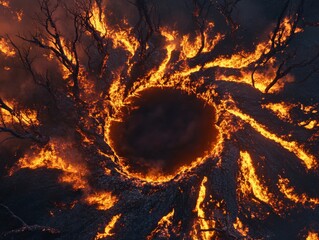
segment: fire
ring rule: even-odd
[[[36,150],[32,153],[28,154],[19,160],[16,166],[11,170],[11,175],[20,169],[26,168],[33,169],[44,168],[61,170],[63,174],[60,178],[60,182],[71,184],[74,189],[82,189],[87,187],[87,182],[85,177],[87,171],[84,165],[75,164],[69,159],[65,159],[65,157],[71,157],[64,154],[67,149],[70,151],[72,146],[68,145],[61,145],[61,142],[58,140],[53,140],[44,148],[42,148],[37,154]]]
[[[233,223],[234,228],[243,236],[245,237],[247,236],[249,232],[249,228],[245,226],[244,225],[238,217],[236,218],[236,222]]]
[[[200,33],[197,33],[197,34],[194,40],[192,41],[189,35],[184,35],[182,38],[180,45],[182,49],[182,53],[184,57],[188,59],[193,58],[198,54],[201,49],[202,54],[203,53],[211,52],[215,47],[224,37],[225,36],[220,33],[216,33],[214,37],[212,39],[211,36],[213,31],[214,23],[210,21],[206,30],[203,34],[203,38]]]
[[[198,218],[195,223],[193,227],[194,229],[194,233],[193,235],[194,239],[209,240],[213,238],[215,234],[214,231],[210,231],[209,229],[214,229],[216,222],[213,220],[209,220],[206,215],[205,212],[203,205],[205,201],[206,195],[206,188],[205,184],[207,183],[207,177],[204,177],[201,183],[198,197],[194,211],[197,212],[197,216]]]
[[[304,193],[300,195],[296,193],[293,187],[291,186],[289,186],[290,181],[286,178],[279,178],[278,186],[280,190],[285,196],[287,198],[291,201],[297,204],[301,204],[306,206],[308,205],[312,208],[314,208],[319,205],[319,199],[315,198],[312,198],[308,196]]]
[[[17,110],[15,106],[17,104],[13,101],[4,101],[5,106],[4,108],[0,108],[0,113],[1,119],[4,123],[6,125],[18,125],[22,127],[25,126],[35,126],[40,124],[38,118],[38,116],[37,111],[31,109],[27,109]]]
[[[306,238],[306,240],[319,240],[319,234],[314,232],[309,232]]]
[[[109,192],[100,192],[98,193],[94,193],[87,196],[85,200],[87,203],[87,204],[96,206],[97,209],[105,211],[111,208],[116,204],[117,200],[118,199]]]
[[[15,50],[14,50],[4,38],[0,38],[0,52],[6,56],[9,57],[14,57],[16,54]]]
[[[292,122],[292,121],[291,117],[290,112],[296,105],[283,102],[279,102],[281,103],[272,103],[264,104],[263,107],[268,109],[275,113],[280,119],[288,122]]]
[[[304,164],[308,170],[317,168],[318,163],[317,162],[316,157],[308,153],[304,150],[302,148],[297,142],[293,141],[290,142],[283,139],[277,136],[276,134],[272,133],[266,129],[266,127],[260,124],[255,120],[253,118],[237,109],[229,109],[228,111],[232,114],[238,117],[252,126],[254,129],[265,137],[279,144],[284,148],[289,151],[295,154]]]
[[[9,8],[10,6],[10,5],[9,1],[3,0],[1,0],[0,2],[0,6],[1,5],[4,7]]]
[[[100,239],[104,239],[104,238],[113,236],[115,234],[111,232],[113,231],[112,230],[114,229],[115,225],[121,216],[121,214],[120,214],[113,216],[109,223],[106,226],[103,233],[98,233],[95,238],[96,240]]]
[[[100,10],[96,2],[95,1],[92,7],[92,15],[90,19],[90,22],[94,28],[95,29],[100,33],[101,37],[107,37],[111,39],[114,45],[114,48],[118,48],[120,47],[124,49],[129,52],[132,56],[134,56],[136,52],[139,45],[138,41],[130,34],[131,29],[127,27],[127,30],[115,29],[114,29],[108,25],[107,24],[107,19],[105,13],[105,9],[104,5],[100,12]]]
[[[287,155],[294,154],[305,168],[292,171],[304,171],[317,177],[318,163],[318,153],[308,147],[305,139],[317,141],[319,124],[317,105],[305,105],[272,93],[280,93],[287,84],[294,81],[296,76],[290,71],[272,87],[267,89],[277,75],[284,57],[281,49],[273,55],[274,48],[288,44],[292,34],[302,34],[304,30],[289,16],[283,17],[276,27],[265,37],[256,38],[250,49],[241,48],[240,44],[222,53],[224,40],[229,41],[228,35],[218,32],[213,20],[203,21],[205,28],[184,35],[172,24],[168,26],[155,26],[149,39],[144,44],[137,32],[138,27],[132,27],[129,19],[123,19],[116,23],[109,18],[115,14],[109,11],[106,1],[90,1],[88,9],[81,9],[78,18],[73,19],[75,25],[82,21],[88,21],[77,29],[81,37],[73,43],[69,35],[64,36],[62,28],[55,36],[53,26],[45,26],[49,21],[39,24],[39,30],[27,41],[30,53],[18,48],[8,39],[0,37],[0,52],[7,61],[23,58],[23,65],[32,68],[28,77],[32,78],[38,87],[50,93],[57,111],[48,105],[44,111],[60,112],[70,110],[71,114],[61,121],[71,129],[77,140],[51,136],[51,140],[44,146],[33,146],[13,167],[10,174],[25,168],[33,170],[43,168],[60,171],[59,183],[68,184],[83,194],[74,204],[82,203],[97,212],[108,216],[109,222],[95,234],[95,239],[116,238],[117,226],[124,227],[130,220],[125,211],[127,206],[124,198],[108,188],[112,184],[118,184],[120,190],[147,209],[150,199],[155,202],[157,194],[172,189],[172,195],[178,187],[185,184],[185,195],[195,192],[199,194],[186,205],[196,220],[190,224],[184,224],[185,216],[177,207],[179,202],[167,192],[167,196],[172,198],[174,208],[166,209],[149,228],[149,232],[144,233],[147,239],[171,237],[170,232],[177,234],[182,225],[192,239],[214,239],[219,234],[235,232],[245,238],[250,238],[249,233],[253,235],[259,230],[250,224],[249,218],[261,223],[257,211],[270,215],[270,208],[279,217],[292,215],[291,211],[300,207],[308,211],[319,208],[319,199],[294,187],[289,179],[276,175],[275,179],[266,179],[254,156],[262,157],[267,164],[267,156],[263,156],[252,145],[250,150],[244,141],[236,137],[236,132],[252,128],[254,134],[258,134],[282,147]],[[141,96],[142,92],[151,88],[166,89],[175,89],[194,96],[216,111],[216,119],[210,123],[218,129],[217,142],[200,157],[193,160],[191,164],[181,167],[172,174],[164,175],[154,167],[146,174],[133,173],[115,150],[110,131],[112,123],[125,121],[125,112],[133,109],[132,103],[134,98]],[[302,134],[283,136],[273,131],[272,125],[262,123],[244,110],[238,102],[246,98],[232,97],[232,91],[244,84],[251,86],[251,91],[267,100],[267,104],[255,103],[256,111],[263,111],[302,131]],[[46,127],[40,110],[24,108],[14,101],[3,101],[0,110],[0,120],[3,126],[22,129]],[[41,56],[49,62],[54,60],[58,65],[58,74],[48,69],[47,76],[37,72],[32,63],[36,46],[41,49]],[[227,185],[228,196],[224,199],[216,193],[218,213],[208,207],[214,201],[209,193],[211,189],[223,189]],[[138,9],[142,21],[157,10],[153,9]],[[74,14],[65,2],[62,8],[57,7],[56,16],[67,10],[67,18]],[[15,20],[23,24],[24,10],[12,13]],[[190,179],[203,179],[198,186],[188,187]],[[253,212],[249,206],[245,214],[241,208],[246,202],[257,207]],[[78,85],[79,94],[70,93],[70,84]],[[309,230],[307,239],[319,239],[318,234]],[[98,188],[91,187],[91,177],[97,176]],[[14,73],[12,65],[3,67],[8,75]],[[10,8],[10,1],[0,0],[0,6]],[[294,110],[301,111],[301,120],[293,117]],[[274,181],[275,191],[267,183]],[[215,176],[228,178],[216,180]],[[92,154],[92,160],[85,154]],[[229,13],[218,10],[223,15]],[[272,102],[277,97],[282,100]],[[229,171],[228,166],[236,168]],[[53,82],[56,77],[61,81]],[[206,172],[199,173],[204,167]]]
[[[270,204],[271,200],[273,197],[269,192],[268,188],[261,183],[255,171],[255,167],[254,166],[251,158],[248,152],[240,152],[240,166],[242,178],[239,183],[240,187],[239,188],[242,193],[248,197],[251,192],[253,193],[255,197],[261,201]]]
[[[172,224],[172,219],[174,215],[174,209],[166,215],[162,217],[163,218],[159,221],[157,226],[151,233],[147,238],[147,240],[152,240],[156,236],[157,236],[159,233],[161,238],[169,238],[170,236],[169,232],[167,230]]]

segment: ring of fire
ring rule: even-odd
[[[215,119],[215,111],[214,107],[205,104],[205,100],[197,98],[194,94],[188,94],[182,91],[170,88],[151,88],[140,92],[139,96],[133,97],[129,100],[129,105],[122,108],[121,113],[123,117],[122,121],[113,121],[109,128],[112,148],[120,158],[122,163],[126,166],[130,172],[139,173],[144,176],[161,175],[176,175],[183,166],[189,165],[198,158],[208,155],[213,150],[217,135],[217,130],[214,125]]]

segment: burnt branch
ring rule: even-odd
[[[16,138],[23,139],[28,139],[33,141],[37,143],[44,144],[50,140],[47,136],[43,136],[38,130],[36,124],[33,119],[28,116],[28,113],[23,113],[16,110],[7,104],[0,98],[0,133],[8,133]]]
[[[16,220],[20,223],[21,227],[19,227],[17,228],[1,234],[0,237],[4,239],[10,239],[14,238],[14,236],[24,233],[33,233],[38,232],[43,234],[44,233],[48,234],[49,235],[54,235],[56,236],[60,234],[60,231],[54,228],[49,227],[45,226],[37,225],[29,225],[22,219],[16,215],[10,210],[8,206],[1,204],[0,203],[0,207],[6,211],[10,216],[12,218]]]
[[[316,59],[311,59],[307,61],[296,63],[288,67],[283,70],[283,68],[291,56],[290,56],[294,50],[289,49],[289,45],[295,37],[298,32],[303,31],[298,28],[302,21],[303,12],[305,1],[301,0],[294,10],[290,9],[292,2],[289,0],[285,2],[277,19],[276,24],[270,36],[270,47],[266,48],[258,60],[253,63],[254,66],[252,72],[251,77],[252,85],[255,86],[255,81],[254,76],[257,71],[261,68],[265,66],[272,59],[278,55],[281,55],[284,51],[288,57],[284,60],[278,64],[277,72],[275,77],[265,90],[266,94],[278,81],[278,80],[282,78],[288,74],[294,69],[300,67],[304,67],[312,63]]]
[[[224,17],[227,24],[231,28],[231,32],[234,33],[239,27],[239,26],[234,20],[232,16],[232,14],[237,5],[241,0],[223,0],[221,4],[219,1],[214,0],[210,0],[210,1],[215,7],[222,16]]]
[[[285,66],[288,61],[288,60],[292,57],[288,55],[287,58],[282,61],[279,66],[276,72],[275,78],[268,84],[265,90],[265,93],[268,93],[271,88],[281,79],[293,71],[294,69],[301,68],[308,66],[315,62],[318,58],[319,60],[319,50],[317,54],[316,54],[311,58],[307,60],[304,60],[300,62],[294,63],[288,66]],[[308,78],[317,70],[313,70],[305,77]]]
[[[45,18],[44,22],[39,21],[41,26],[44,28],[45,32],[32,34],[30,38],[28,37],[18,36],[23,40],[31,44],[50,51],[56,56],[58,60],[70,73],[71,78],[73,83],[72,90],[74,97],[78,99],[79,89],[79,85],[78,81],[79,67],[80,69],[77,49],[77,45],[80,40],[80,29],[79,16],[73,14],[73,21],[74,35],[73,39],[69,41],[62,36],[60,31],[57,26],[56,21],[54,19],[54,15],[60,5],[58,3],[52,7],[49,0],[43,0],[40,4],[41,8],[41,12]]]

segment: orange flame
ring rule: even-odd
[[[308,232],[308,234],[306,238],[306,240],[319,240],[319,234],[314,232],[310,232],[312,231]]]
[[[107,238],[105,237],[110,237],[114,235],[114,233],[112,233],[113,228],[114,230],[115,225],[120,217],[121,217],[121,214],[119,214],[114,216],[113,216],[109,223],[106,226],[103,233],[98,233],[95,238],[95,240],[102,239]]]
[[[295,203],[305,205],[309,204],[311,208],[314,208],[319,205],[319,199],[315,198],[312,198],[308,196],[304,193],[300,195],[297,194],[292,186],[289,186],[289,180],[285,178],[281,178],[281,176],[279,179],[278,186],[281,192],[291,201]]]
[[[174,209],[166,215],[162,217],[163,218],[159,221],[157,226],[151,233],[147,238],[147,240],[153,240],[156,235],[160,234],[160,237],[163,238],[169,238],[170,236],[169,232],[167,231],[168,227],[172,225],[172,219],[174,215]]]
[[[214,236],[214,231],[199,231],[202,230],[207,230],[215,227],[216,222],[213,220],[208,220],[206,215],[205,214],[205,210],[203,207],[204,201],[205,203],[206,193],[206,188],[205,184],[207,183],[207,177],[205,176],[202,181],[200,186],[199,193],[199,194],[194,211],[198,213],[197,214],[198,218],[193,227],[194,231],[193,239],[209,240],[213,238]]]
[[[262,125],[255,120],[253,118],[237,109],[233,108],[235,109],[229,109],[228,112],[240,118],[244,121],[250,124],[254,129],[265,137],[279,144],[284,148],[289,151],[295,154],[304,164],[308,170],[317,168],[318,163],[317,162],[316,158],[312,155],[306,152],[297,142],[293,141],[290,142],[283,139],[277,136],[276,134],[272,133],[266,129],[266,127]]]
[[[256,198],[263,202],[270,204],[272,198],[273,198],[267,187],[263,184],[260,181],[255,171],[255,167],[254,166],[251,158],[248,152],[240,152],[240,168],[241,170],[242,178],[239,183],[239,188],[242,193],[246,196],[252,192]]]
[[[100,210],[106,211],[107,210],[114,206],[117,201],[117,198],[112,195],[112,193],[108,192],[102,192],[98,193],[90,194],[91,195],[87,196],[85,200],[87,204],[96,206],[97,209]]]
[[[61,170],[63,173],[60,179],[61,182],[71,184],[74,189],[82,189],[87,186],[87,182],[85,176],[87,171],[84,165],[76,164],[71,162],[70,159],[64,159],[71,156],[66,156],[64,152],[72,150],[70,145],[64,144],[57,140],[51,140],[51,142],[38,153],[32,153],[28,154],[19,160],[16,166],[12,169],[10,174],[12,174],[18,170],[23,168],[36,169],[41,168],[54,169]]]
[[[3,54],[8,57],[14,57],[16,54],[15,50],[14,50],[4,38],[0,39],[0,52]]]

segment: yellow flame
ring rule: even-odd
[[[198,198],[196,204],[194,211],[197,212],[197,216],[198,218],[193,228],[194,228],[194,235],[191,237],[194,239],[208,240],[212,239],[214,235],[214,231],[199,231],[202,230],[206,230],[214,228],[216,223],[214,220],[208,220],[206,215],[205,214],[205,210],[203,206],[206,196],[206,188],[205,184],[207,183],[207,177],[205,176],[202,181],[200,186]],[[199,229],[196,227],[199,226]]]
[[[182,49],[182,55],[187,58],[191,58],[195,57],[201,48],[202,48],[201,52],[204,53],[211,52],[215,47],[224,37],[225,36],[220,33],[214,34],[213,38],[209,36],[212,35],[212,30],[214,26],[213,22],[209,23],[207,28],[203,34],[203,38],[200,33],[198,33],[193,41],[191,40],[189,35],[183,35],[181,41],[180,45]]]
[[[286,178],[284,178],[280,177],[279,179],[278,186],[281,192],[290,200],[295,203],[298,203],[303,205],[308,204],[313,208],[319,205],[319,199],[310,197],[304,193],[300,195],[297,194],[292,186],[289,186],[290,181]]]
[[[307,236],[306,239],[307,240],[319,240],[319,234],[314,232],[309,231]]]
[[[101,37],[109,37],[112,41],[114,45],[115,48],[121,47],[127,51],[133,56],[136,52],[137,49],[139,45],[139,43],[135,37],[134,37],[130,34],[131,28],[127,27],[127,30],[115,29],[111,28],[107,23],[105,12],[105,8],[106,7],[102,6],[101,12],[96,2],[92,5],[92,15],[90,19],[90,22],[95,29],[97,31],[100,33]]]
[[[16,52],[15,51],[3,37],[1,40],[0,38],[0,52],[6,56],[8,57],[12,57],[16,55]]]
[[[31,126],[31,125],[35,126],[39,125],[38,116],[37,111],[29,109],[25,109],[17,111],[15,111],[15,107],[16,103],[12,101],[4,101],[5,103],[11,110],[5,109],[1,108],[0,111],[1,118],[4,122],[6,125],[15,124],[26,126]]]
[[[174,209],[166,215],[162,217],[160,221],[159,221],[157,226],[151,233],[147,238],[147,240],[152,240],[158,234],[160,234],[161,238],[164,238],[169,239],[170,235],[167,229],[168,229],[168,227],[172,225],[172,219],[174,215]]]
[[[85,200],[87,204],[97,206],[95,207],[99,210],[103,210],[105,211],[111,208],[116,204],[117,200],[118,199],[109,192],[100,192],[98,193],[94,193],[87,196]]]
[[[265,185],[261,183],[255,171],[255,167],[254,166],[251,158],[248,152],[245,152],[241,151],[240,154],[240,167],[242,176],[242,180],[239,182],[240,186],[240,190],[247,196],[251,191],[255,196],[257,198],[263,202],[270,204],[271,198],[272,200],[272,195],[270,194],[268,189]]]
[[[315,157],[304,150],[302,148],[297,142],[293,141],[290,142],[282,139],[275,134],[267,130],[266,127],[259,123],[247,114],[243,113],[239,110],[234,108],[235,109],[228,109],[228,112],[240,118],[244,121],[250,124],[254,129],[265,137],[279,144],[284,148],[289,151],[295,154],[304,164],[308,170],[311,169],[317,168],[317,162]]]
[[[262,107],[270,110],[276,114],[279,119],[289,122],[293,122],[292,121],[290,114],[291,109],[295,107],[297,105],[288,103],[282,102],[279,103],[270,103],[262,105]]]
[[[87,187],[87,182],[85,177],[87,171],[85,166],[73,163],[72,164],[72,159],[63,159],[63,152],[70,150],[72,146],[63,145],[60,141],[56,140],[52,140],[46,147],[42,148],[39,153],[32,153],[28,154],[19,160],[16,166],[12,169],[11,174],[15,172],[19,169],[25,168],[34,169],[42,168],[55,169],[61,170],[63,173],[60,178],[60,182],[72,184],[73,189],[82,189]]]
[[[107,238],[105,237],[110,237],[114,235],[114,233],[112,233],[113,228],[114,230],[115,225],[120,217],[121,217],[121,214],[119,214],[114,216],[113,216],[111,220],[106,226],[103,233],[98,233],[95,238],[95,240],[102,239]]]
[[[244,237],[248,235],[249,229],[248,227],[244,226],[240,219],[237,216],[236,220],[237,221],[233,223],[233,227],[243,236],[244,236]]]

